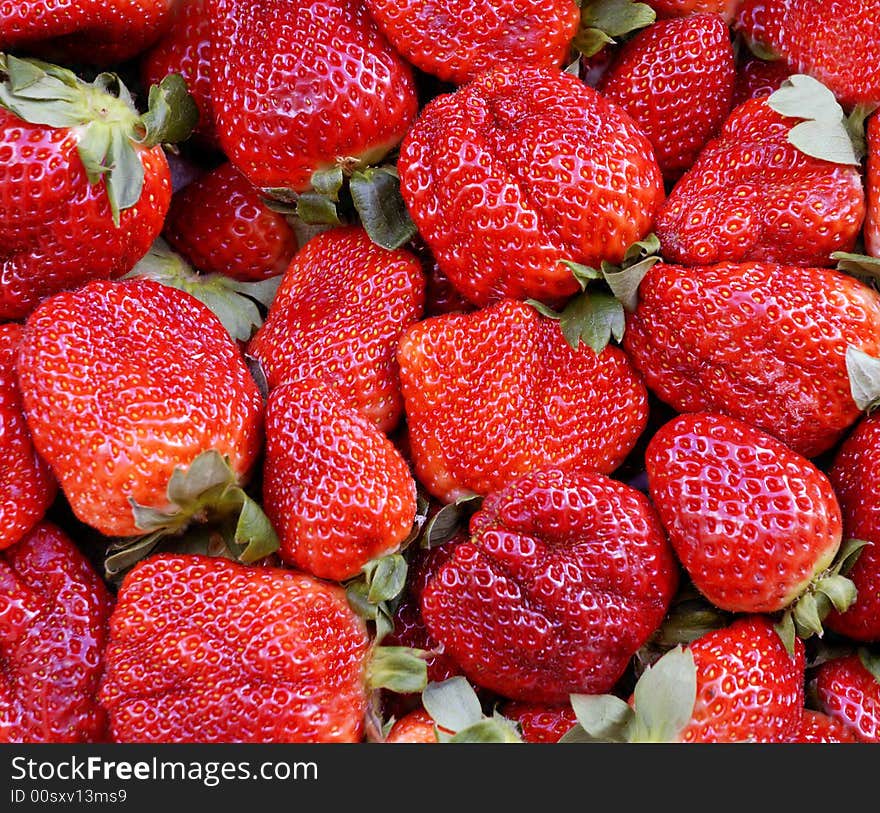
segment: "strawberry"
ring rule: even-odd
[[[531,743],[556,743],[578,722],[572,708],[569,704],[556,706],[511,701],[503,705],[503,713],[505,717],[519,724],[522,732],[523,741]]]
[[[242,281],[255,281],[280,274],[285,270],[298,247],[296,234],[284,216],[267,208],[257,190],[229,163],[224,163],[193,181],[173,195],[162,233],[169,244],[202,272],[223,274]]]
[[[361,740],[367,703],[365,679],[369,640],[363,621],[349,608],[343,589],[300,573],[272,567],[247,567],[224,559],[193,555],[157,555],[139,564],[125,576],[110,623],[110,636],[106,652],[106,666],[98,697],[109,714],[112,737],[115,742],[351,742]]]
[[[484,306],[504,297],[524,299],[531,296],[550,305],[580,290],[578,283],[562,259],[597,267],[604,260],[618,264],[631,244],[646,236],[663,197],[662,177],[650,144],[626,113],[573,76],[556,70],[505,66],[485,73],[453,93],[439,96],[424,107],[402,144],[398,166],[403,198],[413,220],[440,267],[457,289],[476,305]]]
[[[523,476],[488,496],[470,522],[470,541],[457,546],[451,557],[429,581],[421,596],[422,614],[432,636],[440,642],[472,682],[511,699],[543,703],[562,703],[571,692],[605,692],[620,678],[633,654],[660,624],[677,586],[678,568],[655,512],[643,494],[621,483],[581,468],[566,471],[548,467]]]
[[[370,560],[396,551],[413,526],[416,513],[416,487],[405,461],[388,439],[369,421],[331,387],[315,379],[305,378],[286,382],[270,392],[266,410],[266,438],[263,477],[264,509],[281,537],[279,554],[286,563],[322,578],[342,580],[355,577]]]
[[[655,23],[626,43],[599,85],[600,92],[630,114],[651,141],[659,165],[666,180],[674,180],[691,167],[706,142],[717,134],[730,112],[735,75],[734,54],[728,29],[719,14],[698,14],[682,19],[673,19]]]
[[[0,273],[4,282],[0,294],[0,319],[17,320],[27,315],[41,298],[97,278],[118,277],[131,269],[160,232],[171,194],[169,169],[160,142],[182,139],[189,132],[194,114],[179,77],[171,77],[151,92],[151,109],[141,116],[135,108],[128,91],[114,74],[101,74],[89,85],[68,70],[0,54],[0,243]],[[177,109],[182,118],[176,119],[170,108]]]
[[[95,281],[44,300],[28,319],[18,351],[17,367],[24,407],[35,448],[48,461],[77,518],[108,536],[143,535],[147,530],[181,528],[194,516],[207,510],[193,484],[170,482],[177,468],[186,469],[200,458],[199,476],[206,473],[203,464],[216,462],[209,455],[226,458],[230,487],[244,483],[254,467],[261,443],[262,399],[236,345],[214,314],[188,294],[147,279],[135,279],[122,282]]]
[[[424,709],[416,709],[395,722],[384,741],[386,743],[438,743],[434,721]]]
[[[638,307],[628,316],[622,345],[652,391],[679,412],[721,412],[772,433],[800,454],[811,458],[831,448],[861,415],[851,393],[846,358],[849,344],[873,356],[880,355],[880,295],[858,280],[834,270],[759,263],[725,263],[694,269],[660,263],[652,267],[640,285]]]
[[[49,58],[98,65],[108,65],[121,62],[145,50],[171,26],[175,0],[118,0],[108,3],[97,0],[64,0],[60,3],[43,0],[17,0],[0,8],[0,50],[12,49],[30,51]]]
[[[659,211],[654,226],[665,260],[688,265],[707,265],[723,261],[734,262],[760,261],[809,266],[829,266],[833,251],[852,251],[866,215],[861,175],[856,166],[833,162],[805,154],[788,139],[798,123],[797,118],[783,115],[771,107],[772,97],[749,100],[732,111],[719,136],[708,143],[690,170],[682,176]]]
[[[386,433],[398,424],[403,408],[395,351],[402,332],[421,317],[424,301],[424,276],[418,259],[406,249],[386,250],[374,244],[362,227],[351,226],[335,228],[312,237],[293,259],[274,298],[266,321],[251,341],[247,351],[262,364],[270,387],[305,377],[322,377],[336,385],[349,402]]]
[[[823,604],[842,603],[843,578],[828,571],[841,545],[842,527],[841,512],[829,480],[818,468],[771,436],[737,420],[709,413],[681,415],[663,426],[650,440],[645,456],[650,495],[676,553],[694,585],[716,608],[739,613],[774,613],[795,606],[793,620],[801,634],[820,633]]]
[[[852,729],[839,720],[821,712],[805,708],[800,725],[788,741],[795,743],[850,743],[859,742],[858,738]]]
[[[107,589],[84,556],[61,529],[47,522],[40,522],[15,546],[0,552],[0,657],[4,666],[0,680],[0,743],[97,742],[105,740],[106,715],[96,698],[112,601]]]
[[[855,653],[825,661],[817,668],[814,678],[814,689],[823,712],[850,728],[862,742],[880,742],[880,671],[876,658],[865,651]]]
[[[500,488],[519,475],[547,464],[610,473],[626,458],[647,423],[647,398],[643,383],[620,348],[608,346],[598,355],[586,346],[573,351],[555,321],[542,316],[528,304],[507,300],[472,313],[440,315],[412,325],[399,340],[398,355],[411,452],[417,477],[431,495],[447,503],[469,493],[485,494]]]
[[[783,60],[767,61],[751,57],[738,66],[734,89],[733,106],[737,107],[749,100],[771,95],[780,88],[793,72],[789,66]]]
[[[646,4],[655,10],[659,18],[682,17],[702,13],[719,13],[727,23],[732,21],[737,6],[741,0],[645,0]]]
[[[0,437],[2,468],[0,496],[0,550],[16,543],[41,520],[57,494],[57,484],[47,464],[35,453],[23,411],[15,364],[17,349],[23,329],[18,324],[8,323],[0,326]]]
[[[411,69],[384,39],[363,4],[354,0],[268,0],[258,3],[247,0],[217,0],[211,60],[211,94],[219,142],[233,164],[257,187],[298,192],[310,191],[313,173],[340,165],[348,169],[380,159],[400,141],[417,112],[417,99]]]
[[[578,28],[580,16],[575,0],[494,0],[488,3],[470,0],[411,0],[365,0],[370,12],[395,48],[414,66],[445,81],[460,84],[466,83],[484,71],[500,64],[557,68],[568,56],[571,42]]]
[[[867,130],[868,155],[867,162],[867,212],[864,233],[864,240],[866,249],[869,254],[876,257],[880,257],[880,116],[874,115],[869,122]]]
[[[880,77],[875,69],[880,56],[880,0],[836,0],[832,3],[823,3],[812,0],[742,0],[737,11],[734,26],[757,50],[783,58],[798,72],[811,75],[829,87],[844,106],[880,104]]]

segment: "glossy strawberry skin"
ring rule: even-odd
[[[568,472],[550,468],[527,474],[487,497],[470,524],[471,541],[459,545],[421,593],[422,614],[431,634],[440,641],[472,682],[511,699],[542,703],[564,703],[573,692],[605,693],[618,681],[634,653],[660,624],[677,586],[678,568],[655,512],[643,494],[607,477],[580,469]]]
[[[369,640],[364,623],[350,610],[343,590],[304,574],[272,567],[247,567],[218,557],[161,555],[149,558],[130,571],[122,584],[111,621],[105,671],[98,697],[109,713],[112,737],[117,742],[353,742],[362,739],[366,697],[364,679]]]
[[[499,64],[558,68],[569,54],[571,41],[579,27],[580,15],[573,0],[496,0],[486,3],[469,0],[432,0],[428,2],[388,0],[366,0],[366,5],[392,44],[414,66],[445,81],[460,84],[470,81],[482,72]]]
[[[819,267],[832,265],[831,254],[836,251],[852,251],[865,219],[865,197],[859,169],[807,156],[788,141],[788,132],[799,121],[775,113],[761,97],[742,104],[729,115],[719,136],[708,143],[691,169],[682,176],[658,213],[654,226],[666,261],[690,265],[706,265],[722,262],[760,261]]]
[[[880,683],[864,665],[857,653],[827,661],[819,666],[815,675],[815,689],[822,711],[850,728],[862,742],[880,742]]]
[[[256,187],[289,189],[299,193],[310,188],[312,172],[354,159],[377,160],[398,144],[417,113],[417,99],[411,69],[389,45],[362,4],[356,0],[272,0],[255,4],[247,0],[219,0],[215,8],[219,21],[215,27],[211,62],[213,106],[220,145],[233,163]]]
[[[396,550],[412,528],[416,512],[416,486],[405,461],[387,438],[360,413],[348,405],[332,387],[308,378],[279,385],[270,394],[266,411],[266,436],[263,482],[264,509],[281,539],[280,555],[285,562],[322,578],[342,580],[354,577],[368,561]]]
[[[505,704],[501,713],[507,718],[520,724],[522,740],[528,743],[557,743],[577,722],[574,711],[570,704],[554,706],[513,701]]]
[[[786,741],[800,726],[804,701],[804,645],[796,638],[794,656],[786,651],[770,620],[765,616],[743,616],[724,629],[707,633],[689,645],[697,670],[697,696],[691,720],[681,734],[681,741],[693,743],[774,742]]]
[[[749,100],[768,96],[780,88],[783,83],[793,72],[784,60],[766,61],[755,58],[747,60],[738,66],[734,90],[733,106],[737,107]]]
[[[739,0],[647,0],[647,4],[655,10],[659,19],[681,17],[702,13],[719,13],[727,23],[733,19],[735,10]]]
[[[16,370],[16,353],[22,332],[21,326],[15,323],[0,324],[0,550],[18,542],[44,515],[56,496],[57,484],[46,462],[35,452],[23,411]]]
[[[674,180],[691,167],[706,142],[717,134],[730,112],[735,75],[734,55],[728,28],[719,14],[699,14],[683,18],[657,22],[638,34],[625,45],[600,84],[603,95],[627,111],[651,141],[659,165],[666,180]]]
[[[121,212],[119,228],[113,224],[110,204],[103,184],[90,185],[76,149],[76,135],[72,130],[31,124],[0,108],[0,254],[0,320],[17,320],[26,316],[41,299],[62,290],[76,288],[93,279],[115,278],[128,272],[146,252],[161,229],[171,198],[170,172],[161,147],[137,150],[144,169],[144,186],[137,204]]]
[[[811,458],[831,448],[861,415],[852,398],[845,362],[846,347],[850,344],[872,355],[880,355],[880,296],[856,279],[833,270],[758,263],[725,263],[694,269],[660,263],[653,267],[640,286],[638,308],[628,318],[622,345],[654,393],[679,412],[721,412],[775,435],[798,453]]]
[[[422,316],[425,294],[425,280],[419,260],[405,248],[389,252],[372,242],[363,228],[351,226],[333,229],[311,238],[297,254],[286,271],[267,318],[249,344],[248,352],[261,362],[271,388],[289,380],[318,376],[332,382],[351,403],[386,433],[394,429],[401,417],[403,408],[395,350],[402,332]]]
[[[868,151],[866,172],[867,196],[867,213],[864,234],[864,240],[867,253],[873,256],[880,257],[880,117],[874,115],[868,123],[867,134]]]
[[[84,556],[62,530],[49,522],[41,522],[18,543],[0,554],[0,653],[4,666],[0,682],[0,743],[57,743],[100,742],[106,738],[106,713],[96,700],[112,600],[107,589]]]
[[[438,743],[434,721],[424,709],[416,709],[395,722],[384,742],[388,744],[401,743]]]
[[[173,196],[163,230],[165,239],[196,268],[205,273],[218,273],[243,281],[257,281],[284,273],[298,247],[296,234],[284,216],[267,208],[259,192],[229,163],[224,163],[188,184]]]
[[[557,322],[539,315],[530,305],[506,299],[489,308],[466,314],[451,314],[430,318],[410,327],[401,338],[398,353],[411,452],[417,476],[428,491],[442,502],[450,502],[466,493],[484,494],[498,489],[517,476],[546,464],[582,468],[608,473],[615,469],[632,449],[647,421],[647,394],[641,380],[620,348],[607,347],[599,356],[582,344],[576,352],[567,344]]]
[[[774,438],[741,422],[708,413],[685,414],[664,425],[651,439],[645,457],[650,495],[677,555],[696,588],[718,609],[746,613],[770,613],[786,608],[833,559],[841,543],[842,523],[840,509],[828,478],[808,460],[795,453]]]
[[[200,453],[212,448],[229,458],[230,465],[243,483],[250,474],[261,446],[262,399],[237,346],[212,312],[190,295],[144,278],[121,282],[96,281],[45,300],[28,319],[18,353],[17,370],[28,423],[36,450],[47,460],[77,517],[107,536],[139,535],[129,500],[161,510],[168,507],[166,488],[175,466],[187,466]]]
[[[818,711],[805,709],[799,728],[788,741],[794,743],[855,743],[860,741],[853,730],[837,719]]]
[[[451,94],[438,96],[425,107],[402,143],[399,163],[401,191],[411,215],[442,270],[463,295],[481,307],[503,298],[536,298],[551,304],[580,290],[577,282],[560,260],[571,260],[595,267],[603,260],[619,262],[630,245],[645,236],[663,197],[662,178],[649,142],[625,113],[575,77],[557,70],[502,67],[484,74]]]

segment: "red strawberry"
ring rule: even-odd
[[[864,235],[865,246],[868,253],[873,256],[880,257],[880,116],[874,115],[869,122],[867,130],[868,155],[867,162],[867,212]]]
[[[21,326],[12,323],[0,325],[0,445],[0,528],[0,550],[17,542],[41,519],[53,501],[57,492],[57,484],[47,464],[35,453],[22,407],[15,364],[16,352],[22,333]]]
[[[839,720],[821,712],[805,709],[799,727],[788,741],[795,743],[846,743],[859,742],[858,738],[852,729]]]
[[[170,245],[202,272],[222,274],[243,281],[256,281],[280,274],[286,269],[298,246],[296,234],[284,216],[267,208],[257,190],[230,164],[225,163],[193,181],[173,196],[164,227],[164,235]]]
[[[733,18],[737,6],[741,0],[646,0],[647,5],[655,9],[659,18],[674,17],[681,17],[701,13],[716,13],[721,14],[726,22],[730,22]]]
[[[261,362],[270,386],[305,377],[322,377],[336,385],[349,402],[384,431],[391,431],[398,423],[403,409],[395,351],[403,330],[420,318],[424,304],[424,278],[418,258],[405,249],[390,251],[375,245],[361,227],[339,227],[313,237],[297,254],[283,278],[264,325],[253,338],[247,351]]]
[[[880,295],[862,283],[835,270],[756,263],[725,263],[694,269],[660,263],[651,269],[640,285],[638,309],[628,317],[622,344],[652,391],[679,412],[718,411],[774,434],[799,453],[811,458],[831,448],[861,415],[851,393],[846,364],[846,350],[850,344],[871,355],[880,356]]]
[[[719,14],[699,14],[685,18],[658,22],[628,41],[598,86],[605,97],[616,103],[629,113],[651,141],[659,165],[665,178],[674,180],[692,166],[705,143],[719,131],[730,111],[735,75],[734,55],[728,28]]]
[[[605,692],[620,678],[633,654],[659,626],[677,586],[678,568],[655,512],[643,494],[621,483],[583,469],[564,471],[550,468],[525,475],[487,498],[470,523],[471,540],[456,547],[450,560],[428,581],[421,598],[423,616],[431,634],[440,641],[473,683],[512,699],[543,703],[563,703],[571,692]]]
[[[880,58],[880,0],[836,0],[832,2],[817,2],[813,0],[742,0],[736,15],[735,28],[762,50],[774,53],[784,59],[798,72],[811,75],[829,87],[844,106],[880,103],[880,76],[875,68]]]
[[[663,197],[662,178],[649,142],[625,112],[574,77],[556,70],[506,67],[485,73],[456,92],[437,97],[426,106],[404,140],[398,164],[403,198],[415,223],[441,268],[458,290],[477,305],[485,305],[504,297],[521,298],[534,297],[551,304],[578,291],[580,286],[562,259],[597,267],[603,260],[618,264],[631,244],[646,236]]]
[[[158,555],[136,566],[124,579],[111,620],[105,672],[98,697],[109,713],[112,736],[116,742],[350,742],[361,740],[367,703],[365,677],[369,641],[364,624],[348,606],[344,590],[300,573],[269,567],[247,567],[217,557]]]
[[[410,68],[389,45],[362,4],[356,0],[268,0],[256,4],[249,0],[219,0],[216,9],[211,70],[211,92],[219,141],[231,161],[257,187],[305,191],[311,188],[313,172],[341,164],[347,168],[379,160],[399,142],[417,113],[417,98]]]
[[[460,84],[470,81],[480,73],[501,64],[557,68],[567,58],[572,40],[578,28],[580,16],[575,0],[493,0],[487,3],[471,0],[366,0],[367,7],[395,48],[416,67],[443,80]]]
[[[518,723],[521,728],[523,741],[531,743],[555,743],[573,727],[577,721],[571,705],[551,706],[513,701],[505,704],[502,709],[505,717]]]
[[[386,738],[384,743],[437,743],[435,723],[428,713],[423,709],[416,709],[395,722]]]
[[[810,266],[832,265],[831,252],[852,250],[865,218],[864,190],[858,168],[808,156],[789,141],[789,134],[798,121],[774,111],[764,97],[746,102],[731,113],[720,135],[708,143],[692,168],[679,180],[656,217],[655,226],[665,260],[690,265],[705,265],[721,262],[763,261]]]
[[[0,658],[4,664],[0,680],[0,743],[65,743],[102,741],[105,737],[106,714],[95,698],[103,665],[103,654],[112,600],[106,588],[83,555],[61,529],[47,522],[39,523],[21,542],[0,553]]]
[[[872,657],[867,653],[862,652],[826,661],[818,667],[815,676],[815,691],[822,709],[827,714],[852,729],[860,740],[868,742],[880,742],[880,680],[876,657]]]
[[[405,461],[387,438],[364,416],[354,409],[332,388],[313,378],[287,381],[270,392],[266,413],[266,437],[263,482],[264,509],[281,537],[280,555],[285,562],[323,578],[342,580],[357,576],[366,562],[397,550],[412,528],[416,513],[416,487]]]
[[[184,512],[168,517],[174,506],[166,491],[175,467],[189,467],[203,451],[228,458],[230,478],[239,484],[245,481],[254,466],[261,442],[262,400],[237,347],[217,318],[191,295],[149,280],[136,279],[123,282],[94,281],[77,290],[49,297],[29,316],[18,352],[18,372],[24,406],[34,445],[52,468],[76,516],[107,536],[139,535],[152,528],[138,527],[132,503],[161,513],[151,518],[179,524],[190,517]],[[206,507],[197,503],[196,514]]]
[[[98,0],[61,0],[55,3],[44,0],[17,0],[0,8],[0,49],[28,50],[55,59],[105,65],[121,62],[143,51],[168,29],[172,21],[174,0],[113,0],[109,3]]]
[[[754,58],[746,61],[738,67],[734,90],[733,106],[737,107],[749,100],[770,95],[780,88],[793,72],[786,62],[781,60],[767,61]]]
[[[520,474],[551,464],[610,473],[625,459],[648,421],[645,386],[621,349],[610,346],[598,354],[582,344],[576,352],[569,346],[556,321],[544,317],[528,304],[506,300],[474,313],[437,316],[410,327],[400,340],[398,354],[411,451],[417,476],[428,491],[444,503],[469,493],[485,494],[498,489]]]

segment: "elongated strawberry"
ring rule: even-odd
[[[100,742],[106,738],[106,714],[96,698],[112,601],[107,589],[84,556],[62,530],[49,522],[41,522],[19,543],[0,553],[0,656],[4,664],[0,679],[0,743],[57,743]]]
[[[98,697],[109,713],[112,738],[118,742],[347,742],[361,740],[367,702],[365,673],[370,644],[365,626],[348,605],[342,589],[297,572],[269,567],[246,567],[217,557],[158,555],[138,564],[124,579],[111,620],[105,670]]]
[[[678,583],[676,562],[655,513],[645,495],[609,478],[580,469],[567,471],[549,467],[521,477],[488,497],[470,522],[471,541],[458,545],[450,558],[429,581],[421,596],[422,613],[429,630],[473,682],[511,699],[560,704],[572,692],[607,692],[619,679],[633,654],[660,624]]]
[[[603,95],[626,110],[649,138],[665,178],[674,180],[692,166],[703,146],[720,130],[730,111],[736,71],[729,30],[719,14],[698,14],[687,18],[662,21],[652,25],[627,42],[598,86]]]
[[[857,653],[826,661],[817,668],[814,680],[815,691],[822,709],[825,713],[850,728],[861,741],[880,743],[880,669],[877,664],[877,658],[864,651]]]
[[[831,448],[860,416],[849,382],[846,355],[850,345],[874,356],[880,355],[880,296],[865,284],[838,271],[761,263],[722,263],[697,269],[661,264],[654,265],[640,285],[637,310],[628,316],[623,346],[653,392],[679,412],[722,412],[773,434],[801,454],[811,458]]]
[[[821,712],[805,708],[799,727],[788,741],[795,743],[847,743],[860,742],[854,731],[838,719]]]
[[[468,299],[482,307],[503,297],[539,299],[549,304],[577,292],[579,285],[561,259],[598,267],[602,260],[619,263],[630,245],[647,235],[664,194],[660,172],[649,142],[625,112],[574,77],[557,70],[507,67],[487,72],[454,93],[436,97],[423,110],[402,144],[399,162],[401,192],[416,226],[445,274]]]
[[[873,115],[869,122],[867,130],[867,147],[868,151],[866,184],[867,188],[867,211],[864,234],[864,240],[867,253],[880,258],[880,117]]]
[[[403,408],[395,351],[402,332],[420,318],[424,304],[424,276],[418,259],[404,248],[389,252],[373,243],[363,228],[350,226],[333,229],[315,236],[300,250],[285,273],[266,320],[249,345],[248,352],[261,362],[270,386],[305,377],[322,377],[335,385],[349,402],[384,431],[390,431],[398,424]]]
[[[598,354],[581,344],[576,352],[570,347],[557,324],[524,303],[508,300],[472,313],[436,316],[411,326],[401,337],[398,355],[411,452],[417,476],[428,491],[444,503],[469,493],[485,494],[498,489],[519,475],[549,464],[607,472],[613,471],[633,448],[647,421],[647,399],[644,385],[620,348],[610,346]]]

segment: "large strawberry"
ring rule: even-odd
[[[662,178],[650,143],[626,113],[575,77],[558,70],[505,66],[485,73],[453,93],[436,97],[423,110],[403,142],[398,166],[402,193],[413,220],[444,273],[467,298],[482,306],[504,297],[535,298],[551,304],[580,290],[577,282],[563,259],[597,267],[603,260],[618,264],[629,246],[647,235],[663,196]]]
[[[578,28],[580,16],[575,0],[492,0],[485,2],[470,0],[366,0],[367,7],[395,48],[416,67],[443,80],[462,85],[483,71],[501,64],[558,68],[568,55],[571,42]]]
[[[369,641],[364,623],[349,607],[343,589],[297,572],[269,567],[248,567],[216,557],[158,555],[138,564],[124,579],[111,620],[105,670],[99,694],[100,703],[109,711],[112,738],[118,742],[349,742],[361,739],[367,702],[366,670]]]
[[[521,477],[488,496],[470,523],[471,541],[457,545],[451,557],[430,580],[421,595],[422,613],[429,630],[474,683],[512,699],[546,703],[563,703],[571,692],[606,692],[618,681],[636,651],[659,626],[678,584],[677,563],[653,508],[643,494],[621,483],[581,468],[568,471],[549,467]]]
[[[417,476],[429,492],[445,503],[469,493],[485,494],[498,489],[520,474],[551,464],[610,473],[626,458],[646,425],[648,409],[645,386],[620,348],[608,346],[599,355],[584,345],[573,351],[556,322],[524,303],[506,299],[491,307],[466,314],[445,314],[412,325],[401,338],[398,354],[411,451]]]
[[[41,519],[54,500],[57,490],[57,484],[46,462],[35,452],[23,411],[16,370],[16,353],[22,332],[21,325],[9,323],[0,325],[0,435],[0,549],[13,545]]]
[[[873,256],[880,257],[880,116],[875,115],[870,119],[867,130],[867,175],[866,179],[867,191],[867,213],[864,234],[864,241],[867,252]]]
[[[273,300],[267,320],[249,344],[248,352],[261,362],[270,386],[305,377],[322,377],[333,383],[357,409],[384,431],[390,431],[398,424],[403,408],[395,351],[402,332],[421,317],[424,301],[425,278],[419,260],[407,249],[386,250],[373,243],[363,228],[351,226],[329,230],[310,239],[292,261]]]
[[[665,178],[674,180],[691,167],[706,142],[718,132],[729,114],[736,72],[729,30],[719,14],[698,14],[685,18],[657,22],[628,41],[600,82],[599,88],[603,95],[626,110],[649,138]]]
[[[860,740],[875,743],[880,742],[880,665],[877,658],[866,651],[859,652],[827,660],[816,669],[812,687],[823,711],[852,730]]]
[[[105,739],[106,715],[96,698],[112,601],[106,587],[81,552],[60,528],[43,521],[16,545],[0,553],[0,658],[4,664],[0,676],[0,742],[32,743],[55,742],[96,742]]]
[[[0,54],[0,278],[0,319],[21,319],[45,296],[99,278],[118,277],[131,269],[161,230],[171,195],[170,173],[160,142],[183,139],[189,132],[195,111],[178,76],[151,91],[151,109],[141,116],[126,89],[114,74],[101,74],[89,85],[68,70]],[[171,108],[178,108],[186,121],[175,121]]]
[[[628,316],[623,346],[653,392],[679,412],[711,411],[724,413],[769,432],[803,455],[812,457],[831,448],[861,415],[852,395],[846,364],[847,347],[851,345],[873,356],[880,355],[880,296],[866,285],[836,270],[758,263],[723,263],[697,269],[657,263],[640,284],[638,308]]]

